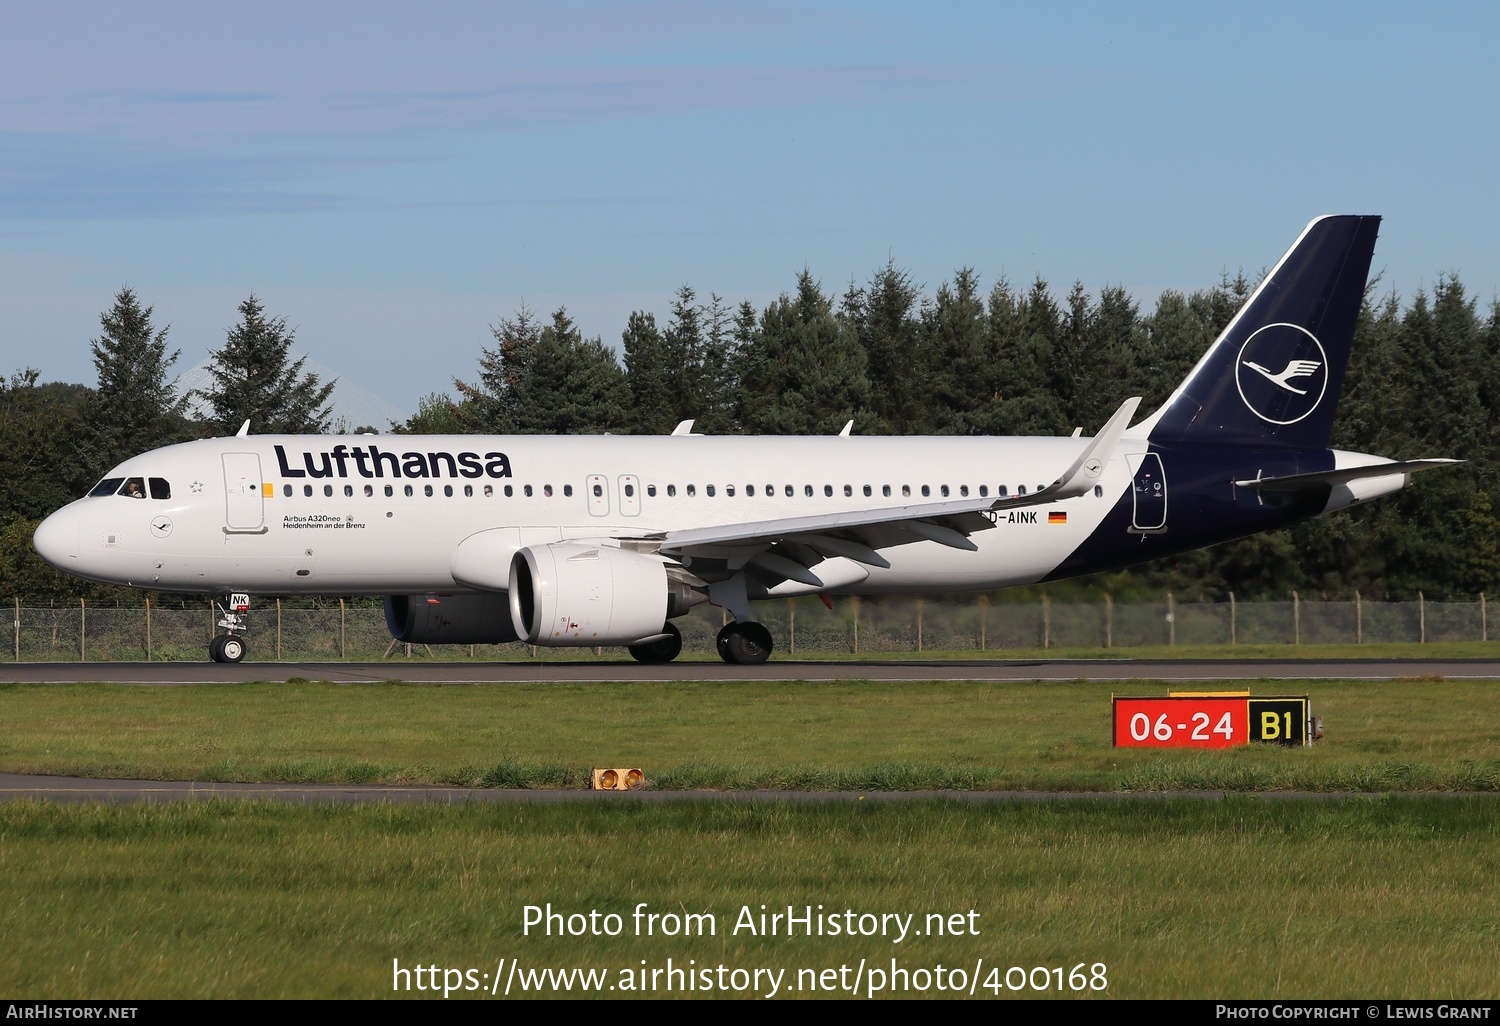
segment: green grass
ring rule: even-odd
[[[1247,683],[1259,694],[1311,693],[1313,711],[1324,718],[1328,737],[1310,750],[1257,746],[1219,752],[1116,750],[1110,744],[1110,693],[1164,694],[1165,684],[913,682],[456,685],[285,683],[148,688],[113,685],[0,686],[0,771],[156,779],[424,783],[516,787],[579,787],[592,766],[641,766],[657,788],[1173,790],[1188,789],[1362,791],[1421,790],[1500,791],[1500,686],[1494,682],[1416,680],[1392,682]]]
[[[1500,943],[1500,892],[1493,869],[1500,824],[1492,801],[1465,797],[1296,803],[1240,800],[967,805],[950,802],[796,806],[783,803],[392,806],[290,806],[243,802],[114,807],[0,803],[0,991],[15,998],[382,997],[392,994],[392,961],[492,972],[498,959],[520,958],[526,967],[633,969],[678,964],[798,970],[899,962],[908,969],[936,966],[1057,967],[1105,963],[1109,997],[1496,997],[1495,949]],[[764,937],[730,933],[743,905],[916,914],[977,912],[978,936],[908,938]],[[523,906],[551,904],[557,911],[619,913],[627,931],[617,938],[522,936]],[[711,912],[718,932],[706,938],[633,937],[628,916],[640,901],[656,912]]]

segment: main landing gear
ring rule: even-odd
[[[682,647],[682,638],[679,630],[671,621],[663,625],[663,636],[651,641],[636,645],[629,646],[628,650],[633,658],[644,664],[664,664],[676,658]]]
[[[720,656],[725,662],[743,665],[756,665],[766,662],[774,648],[770,631],[762,624],[751,621],[736,621],[724,626],[717,635],[717,648]]]
[[[217,634],[209,644],[209,657],[216,663],[237,663],[243,660],[246,652],[246,644],[243,636],[248,618],[249,596],[243,593],[232,593],[223,604],[214,599],[217,627],[223,629],[226,633]]]

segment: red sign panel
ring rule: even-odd
[[[1248,702],[1245,697],[1178,696],[1163,698],[1115,697],[1114,702],[1114,743],[1116,747],[1195,748],[1223,748],[1246,744],[1250,741]]]

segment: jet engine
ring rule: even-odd
[[[707,599],[705,591],[673,576],[662,559],[632,551],[604,546],[565,542],[518,549],[511,562],[508,591],[512,626],[523,641],[542,646],[630,645],[662,635],[665,622]]]
[[[512,624],[506,594],[491,593],[440,595],[391,595],[384,598],[386,620],[391,633],[397,641],[420,644],[497,644],[519,640]]]

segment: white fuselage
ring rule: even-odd
[[[1087,443],[1079,438],[371,436],[250,436],[189,442],[134,457],[110,471],[106,479],[141,480],[144,499],[117,493],[81,498],[43,523],[36,544],[52,563],[86,578],[167,591],[279,594],[386,594],[467,590],[454,573],[454,555],[465,538],[499,528],[514,529],[515,546],[571,539],[631,539],[685,529],[1001,495],[1035,491],[1053,480]],[[1072,500],[996,514],[995,529],[974,533],[975,552],[923,540],[882,550],[891,567],[869,566],[864,580],[827,590],[861,593],[980,590],[1039,581],[1092,531],[1131,484],[1130,453],[1146,453],[1146,442],[1126,439],[1108,462],[1095,490]]]

